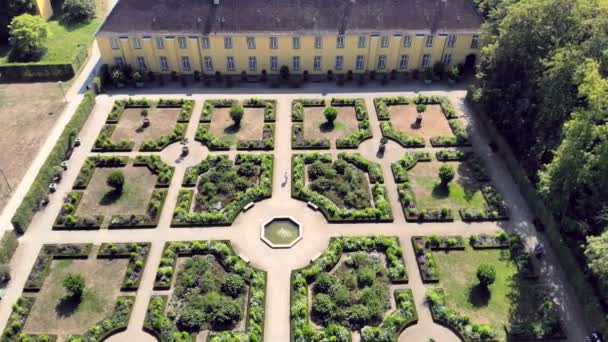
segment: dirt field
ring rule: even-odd
[[[84,333],[87,328],[109,315],[112,311],[120,291],[121,282],[126,271],[128,260],[124,259],[109,260],[95,259],[91,258],[86,260],[61,260],[53,261],[50,273],[42,286],[30,315],[25,324],[24,332],[34,334],[54,334],[63,335]],[[68,273],[79,273],[85,276],[86,288],[80,303],[69,300],[63,300],[65,292],[62,286],[63,280]]]
[[[412,188],[416,197],[416,201],[419,208],[433,208],[448,207],[453,209],[476,208],[484,208],[485,204],[485,200],[481,193],[479,184],[472,177],[472,173],[467,165],[459,162],[452,162],[446,163],[453,167],[456,173],[454,178],[447,188],[439,184],[438,170],[443,163],[435,161],[430,162],[420,162],[409,172]]]
[[[64,107],[63,97],[57,83],[29,83],[27,84],[0,84],[0,122],[2,122],[2,134],[0,134],[0,166],[7,180],[0,174],[0,213],[10,197],[10,192],[7,179],[14,191],[18,185],[29,166],[44,142]]]
[[[238,139],[245,140],[260,140],[263,136],[264,114],[264,108],[245,108],[243,117],[240,124],[240,127],[235,126],[233,121],[230,116],[230,108],[216,108],[213,113],[212,120],[210,127],[210,133],[219,137],[225,138],[232,143],[235,143]]]
[[[338,111],[338,115],[334,123],[334,127],[329,127],[326,123],[326,119],[324,113],[325,107],[306,107],[304,110],[304,139],[321,139],[325,138],[331,141],[346,137],[358,131],[358,123],[355,112],[354,107],[344,106],[346,107],[336,107]]]
[[[179,115],[179,109],[173,108],[164,108],[149,110],[150,126],[145,128],[141,126],[143,121],[141,114],[142,109],[137,109],[131,108],[124,111],[112,136],[112,141],[127,140],[134,141],[137,149],[140,143],[146,140],[159,138],[164,135],[172,132],[176,125]]]
[[[136,214],[144,214],[153,191],[156,182],[157,176],[153,174],[145,167],[127,167],[118,169],[124,172],[125,178],[125,183],[124,188],[121,194],[117,194],[106,183],[107,176],[117,169],[111,168],[97,168],[90,182],[76,211],[76,215],[103,215]]]
[[[422,126],[418,128],[415,124],[416,118],[418,114],[415,105],[396,105],[394,106],[389,106],[389,112],[391,117],[391,121],[396,129],[411,136],[420,137],[427,139],[437,136],[452,136],[453,133],[441,109],[440,105],[428,105],[425,112],[423,114]]]

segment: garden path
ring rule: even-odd
[[[150,241],[152,246],[127,331],[111,337],[111,341],[143,341],[152,340],[141,330],[163,246],[166,241],[220,239],[230,240],[237,253],[250,259],[252,265],[268,272],[265,335],[265,341],[289,341],[290,295],[290,271],[308,265],[311,257],[325,250],[331,237],[349,235],[388,235],[400,237],[410,281],[407,287],[412,289],[420,318],[417,324],[405,330],[400,337],[400,341],[426,341],[431,337],[441,342],[459,340],[451,331],[433,323],[424,299],[426,287],[421,280],[410,241],[412,235],[467,235],[483,233],[494,233],[501,230],[514,231],[523,235],[530,247],[540,238],[531,224],[532,216],[501,159],[487,149],[488,138],[464,104],[465,90],[447,90],[433,86],[424,92],[448,96],[469,122],[471,139],[475,149],[485,162],[497,188],[503,195],[510,209],[511,220],[506,222],[466,223],[462,222],[414,224],[405,221],[389,165],[401,156],[405,149],[390,141],[383,159],[375,157],[381,134],[372,101],[375,96],[410,95],[421,86],[342,88],[324,85],[312,85],[305,88],[285,91],[246,86],[229,90],[195,89],[196,94],[184,94],[184,88],[166,88],[135,91],[129,95],[136,96],[141,95],[153,99],[161,97],[188,97],[197,101],[187,133],[191,148],[189,156],[178,163],[175,162],[181,151],[181,145],[175,144],[159,153],[165,161],[177,166],[158,228],[138,230],[52,231],[51,226],[84,160],[91,155],[90,150],[114,100],[126,97],[126,94],[98,95],[96,107],[81,134],[82,146],[77,148],[56,194],[52,195],[50,204],[36,215],[27,233],[20,240],[20,244],[12,263],[12,278],[0,307],[0,326],[4,326],[11,311],[11,305],[18,297],[41,246],[46,243],[105,242],[127,242]],[[374,138],[363,143],[357,150],[367,158],[381,164],[395,221],[391,223],[375,224],[328,224],[321,214],[308,208],[305,203],[291,199],[291,182],[282,186],[284,172],[290,175],[291,153],[291,102],[294,98],[328,96],[334,95],[348,97],[363,97],[367,104]],[[197,163],[211,153],[193,140],[203,101],[207,99],[226,97],[244,99],[252,96],[276,99],[278,108],[275,138],[275,166],[272,198],[258,203],[250,210],[239,215],[231,227],[193,228],[169,228],[177,196],[186,167]],[[588,328],[581,309],[564,274],[550,250],[542,263],[543,280],[552,286],[562,306],[567,332],[571,341],[583,341]],[[303,224],[303,239],[291,249],[271,249],[259,239],[260,224],[273,215],[291,215]],[[13,205],[5,214],[13,212],[29,185],[22,184],[12,200]],[[66,123],[81,95],[72,93],[66,117],[62,122]],[[49,138],[44,150],[50,150],[55,140]],[[27,173],[35,175],[38,170],[34,166]],[[332,149],[329,153],[336,154],[338,150]],[[229,151],[232,158],[237,151]]]

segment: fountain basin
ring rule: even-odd
[[[293,246],[301,240],[302,236],[301,224],[293,218],[288,216],[284,216],[280,217],[273,217],[262,225],[261,228],[260,238],[268,245],[272,248],[289,248]]]

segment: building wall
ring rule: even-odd
[[[36,5],[39,15],[40,15],[46,19],[48,19],[53,15],[53,11],[52,6],[50,0],[36,0]]]
[[[208,75],[218,71],[224,74],[240,74],[243,70],[250,74],[260,74],[264,69],[268,74],[278,73],[281,66],[287,65],[292,73],[301,73],[306,70],[311,74],[326,73],[330,70],[335,73],[346,73],[350,70],[357,73],[374,70],[378,72],[402,71],[422,68],[424,54],[430,54],[429,68],[436,62],[443,61],[446,55],[451,54],[451,65],[465,62],[466,57],[471,54],[478,55],[480,49],[472,47],[472,41],[477,33],[457,33],[454,47],[448,47],[448,34],[433,34],[433,44],[429,48],[426,44],[429,34],[411,33],[365,35],[365,47],[359,47],[359,35],[344,35],[344,48],[337,47],[338,35],[323,35],[321,48],[315,48],[315,36],[298,36],[300,40],[300,49],[293,48],[293,35],[276,35],[278,45],[276,49],[270,48],[270,35],[251,35],[255,40],[255,49],[248,48],[246,35],[231,35],[232,48],[226,49],[224,44],[225,36],[221,35],[204,36],[209,42],[208,48],[203,45],[202,36],[144,36],[116,37],[100,35],[97,39],[101,52],[103,62],[109,65],[116,65],[119,57],[124,63],[139,69],[138,57],[143,57],[148,70],[164,73],[178,72],[188,74],[198,70]],[[313,65],[315,56],[321,56],[321,68],[316,71]],[[343,56],[343,66],[341,70],[336,70],[336,56]],[[300,70],[294,70],[293,56],[300,56]],[[168,67],[165,71],[160,69],[160,57],[166,57]],[[233,57],[235,66],[233,70],[227,70],[227,57]],[[408,55],[408,65],[404,68],[400,67],[401,55]],[[273,71],[271,67],[271,56],[278,57],[278,68]],[[356,69],[357,56],[363,56],[364,64],[362,69]],[[257,65],[255,69],[249,69],[249,57],[255,57]],[[183,57],[187,57],[190,64],[189,71],[182,66]],[[382,70],[379,66],[380,56],[385,56],[386,64]],[[212,69],[206,68],[204,62],[207,57],[212,61]],[[411,47],[404,46],[404,40],[407,35],[411,41]],[[384,35],[389,40],[388,48],[382,45]],[[156,39],[162,39],[163,48],[158,48]],[[179,46],[180,40],[187,42],[185,48]],[[136,47],[138,39],[140,48]]]

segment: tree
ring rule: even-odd
[[[238,102],[235,101],[232,105],[230,109],[230,116],[234,122],[235,126],[240,126],[240,123],[244,114],[244,109],[242,105]]]
[[[438,173],[441,183],[442,186],[447,186],[449,182],[451,182],[453,179],[455,175],[455,171],[454,171],[453,167],[447,164],[443,164],[439,169]]]
[[[243,278],[237,274],[228,274],[224,279],[224,281],[221,286],[221,290],[226,294],[232,297],[237,297],[242,291],[245,285]]]
[[[122,192],[124,186],[125,178],[123,173],[124,172],[116,170],[118,171],[113,171],[108,177],[106,181],[107,185],[113,188],[118,192]]]
[[[477,277],[480,285],[487,288],[489,286],[495,282],[496,277],[496,273],[495,269],[492,265],[485,263],[481,263],[478,267],[476,274]]]
[[[36,13],[36,9],[35,4],[33,0],[5,0],[0,2],[0,43],[5,44],[3,43],[8,42],[9,34],[9,30],[8,26],[13,18],[22,14],[27,13],[34,15]]]
[[[73,23],[87,22],[94,18],[96,13],[96,9],[95,0],[64,0],[62,7],[62,18],[65,22],[75,24]]]
[[[328,124],[333,126],[335,120],[336,120],[338,113],[336,108],[332,106],[328,106],[324,111],[324,114]]]
[[[44,50],[44,45],[47,39],[48,33],[48,26],[45,20],[41,17],[28,14],[23,14],[12,19],[9,25],[10,34],[9,41],[12,47],[11,54],[11,60],[20,61],[29,61],[40,57]]]
[[[85,279],[81,274],[77,273],[70,273],[63,279],[63,286],[66,291],[71,298],[79,299],[82,295],[84,291],[86,283],[85,284]]]
[[[585,256],[587,257],[590,268],[593,272],[604,283],[608,282],[608,232],[607,232],[595,237],[589,237],[587,240],[588,243],[585,249]]]
[[[426,105],[421,103],[417,105],[416,104],[416,109],[419,114],[420,114],[426,111]]]

